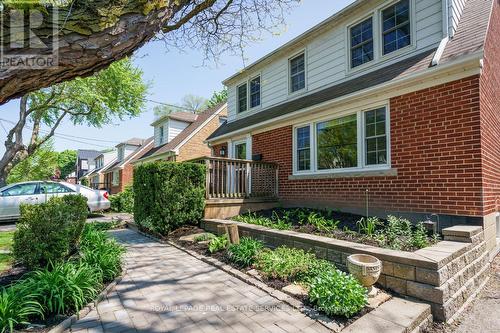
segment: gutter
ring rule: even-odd
[[[326,107],[335,102],[340,102],[371,93],[375,93],[383,89],[389,89],[400,86],[404,83],[409,83],[412,81],[422,81],[426,76],[435,75],[448,70],[452,70],[456,68],[464,66],[471,62],[472,68],[480,68],[480,62],[483,57],[483,51],[481,50],[455,61],[450,62],[440,66],[431,67],[423,70],[383,84],[369,88],[328,101],[288,114],[283,115],[257,124],[242,128],[232,132],[206,140],[207,143],[212,143],[241,134],[245,134],[252,130],[295,117],[319,108]],[[259,112],[266,112],[264,109]],[[478,61],[477,65],[474,61]]]

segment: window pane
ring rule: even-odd
[[[235,155],[236,159],[246,159],[246,145],[244,142],[243,144],[239,144],[235,145]]]
[[[353,68],[373,60],[373,37],[372,18],[370,18],[354,26],[350,29],[351,35],[351,67]]]
[[[356,114],[317,124],[317,134],[318,170],[355,167],[357,166],[357,119]]]
[[[5,196],[16,196],[27,195],[31,195],[35,194],[35,192],[37,185],[36,183],[29,183],[27,184],[23,184],[17,185],[9,189],[2,192],[4,197]]]
[[[291,93],[305,88],[305,58],[304,54],[302,54],[290,60],[290,85]]]
[[[252,108],[257,106],[260,105],[260,96],[261,92],[260,83],[260,77],[258,77],[250,81],[250,107]]]
[[[365,134],[366,164],[368,165],[387,164],[387,149],[386,126],[386,112],[385,108],[375,109],[364,113],[365,117]]]
[[[238,112],[243,112],[247,110],[247,84],[244,84],[238,87]]]
[[[386,9],[382,13],[383,27],[384,55],[407,46],[411,44],[409,0],[403,0]]]
[[[297,170],[299,171],[310,170],[310,126],[299,128],[296,129],[296,137],[297,143],[296,141],[297,153]]]

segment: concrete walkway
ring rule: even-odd
[[[114,236],[129,249],[126,256],[127,274],[107,299],[100,303],[97,308],[71,327],[71,332],[252,332],[328,332],[325,327],[260,290],[241,281],[173,247],[158,243],[130,230],[113,231]]]

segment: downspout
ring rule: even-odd
[[[431,62],[431,67],[437,66],[444,52],[446,46],[451,37],[450,28],[450,19],[449,15],[450,11],[450,0],[442,0],[443,23],[443,38],[440,43],[435,53]]]

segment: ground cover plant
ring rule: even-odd
[[[301,208],[286,209],[282,208],[277,209],[243,214],[232,218],[231,220],[258,225],[280,230],[292,230],[300,232],[314,234],[381,247],[406,251],[412,251],[429,246],[438,241],[438,235],[429,235],[425,227],[421,223],[414,225],[408,220],[389,215],[386,221],[375,217],[368,217],[331,210],[320,210]]]
[[[10,268],[13,262],[13,258],[11,253],[10,252],[12,249],[12,245],[14,233],[14,231],[8,231],[4,232],[0,232],[0,251],[1,251],[5,253],[0,253],[0,273],[4,272]]]
[[[119,275],[121,271],[124,248],[114,240],[109,238],[106,232],[102,230],[105,225],[97,224],[85,224],[79,238],[78,251],[63,259],[54,262],[50,261],[43,267],[38,267],[28,273],[21,279],[7,287],[0,288],[0,332],[12,331],[25,325],[29,322],[52,322],[54,318],[63,318],[78,311],[94,299],[107,283]],[[70,233],[68,237],[75,236]]]
[[[328,261],[316,258],[314,254],[301,249],[290,248],[283,246],[273,249],[265,248],[262,242],[248,237],[242,237],[239,244],[229,244],[227,234],[219,236],[211,235],[212,241],[207,244],[206,237],[195,237],[194,241],[180,240],[181,235],[198,234],[203,230],[194,227],[190,229],[185,227],[175,231],[169,235],[169,239],[187,248],[223,261],[244,272],[255,270],[265,283],[274,288],[280,289],[291,283],[299,284],[305,288],[308,295],[300,299],[307,304],[312,305],[329,316],[343,322],[348,323],[354,319],[347,319],[362,314],[367,303],[367,291],[354,277],[338,270],[333,264]]]

